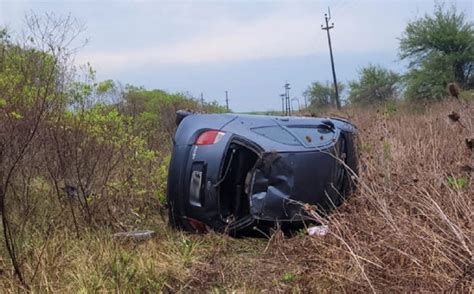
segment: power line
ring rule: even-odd
[[[335,2],[335,4],[331,7],[337,11],[339,15],[343,15],[345,11],[349,9],[352,5],[354,3],[356,3],[356,1],[350,2],[350,0],[345,0],[347,1]],[[314,42],[317,46],[319,46],[319,42],[322,37],[320,34],[317,34],[315,39]],[[347,4],[350,3],[349,5]],[[330,18],[331,20],[331,17]]]
[[[324,14],[325,18],[326,26],[321,25],[321,29],[327,31],[328,43],[329,47],[331,64],[332,70],[335,93],[336,103],[337,109],[340,109],[341,107],[339,96],[337,81],[334,62],[331,40],[330,35],[330,29],[334,29],[334,23],[332,23],[330,27],[329,25],[329,21],[330,17],[328,17],[328,14]],[[330,12],[329,9],[328,7],[328,12]]]

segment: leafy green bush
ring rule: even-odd
[[[394,72],[377,65],[369,65],[361,70],[359,74],[359,80],[350,82],[349,85],[349,102],[353,104],[368,105],[385,102],[392,99],[392,100],[398,98],[399,88],[399,83],[400,79],[399,75]]]
[[[411,99],[440,99],[447,96],[445,90],[448,83],[456,82],[463,88],[474,88],[474,73],[469,69],[472,65],[474,58],[474,24],[468,20],[463,12],[457,12],[455,8],[445,10],[443,6],[438,4],[435,9],[434,15],[426,15],[408,24],[400,41],[400,58],[410,60],[409,66],[410,70],[404,78],[406,85],[406,96]]]

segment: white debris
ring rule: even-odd
[[[321,226],[316,226],[308,227],[307,231],[308,235],[313,236],[325,236],[329,231],[329,227],[326,225],[319,225]]]
[[[156,232],[148,230],[146,231],[138,231],[120,232],[113,235],[114,238],[125,239],[131,239],[137,241],[141,241],[148,240],[154,237]]]

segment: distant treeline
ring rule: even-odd
[[[474,89],[474,23],[468,20],[463,12],[458,12],[455,7],[447,9],[443,4],[437,4],[433,15],[426,15],[408,23],[399,41],[399,57],[401,61],[408,61],[407,73],[401,74],[378,65],[370,64],[360,70],[358,79],[351,81],[346,84],[338,83],[339,92],[346,92],[346,104],[359,105],[373,105],[395,100],[422,101],[437,101],[449,96],[460,98],[471,98],[470,90]],[[311,84],[303,94],[310,102],[309,109],[315,111],[319,111],[335,105],[335,92],[333,83],[317,81]]]

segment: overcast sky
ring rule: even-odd
[[[283,84],[287,81],[292,85],[291,96],[296,97],[303,103],[302,93],[312,81],[326,81],[332,79],[326,34],[320,27],[324,20],[324,15],[329,5],[335,28],[331,31],[336,69],[339,81],[345,82],[355,79],[360,68],[370,63],[379,64],[400,72],[406,68],[397,58],[398,40],[407,22],[432,11],[435,2],[424,0],[390,1],[326,1],[113,1],[44,1],[0,0],[0,26],[8,26],[14,33],[22,30],[24,14],[32,12],[36,13],[53,12],[58,15],[70,14],[84,22],[87,28],[82,37],[89,39],[88,45],[79,52],[76,59],[79,64],[89,62],[97,71],[98,79],[111,79],[151,89],[161,89],[173,92],[188,92],[196,97],[203,93],[206,100],[215,100],[224,104],[224,91],[229,90],[230,106],[234,111],[275,110],[282,109],[279,94],[283,92]],[[447,7],[455,4],[459,10],[464,12],[469,20],[473,20],[473,1],[459,1],[447,1]]]

